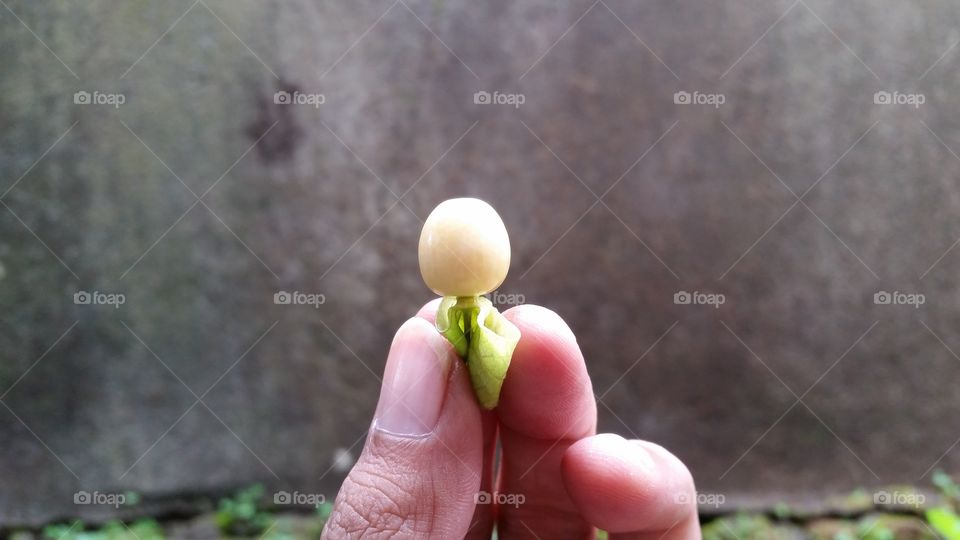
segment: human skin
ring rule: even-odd
[[[555,312],[533,305],[517,306],[503,314],[522,331],[497,408],[484,412],[476,402],[464,364],[433,325],[439,299],[428,304],[398,330],[388,355],[380,398],[363,453],[342,485],[322,538],[490,538],[495,523],[500,539],[530,538],[573,539],[594,538],[596,528],[607,530],[613,540],[698,540],[700,535],[693,478],[680,460],[656,444],[596,432],[596,402],[584,360],[571,330]],[[477,503],[479,493],[497,493],[504,504]],[[502,448],[499,457],[494,452],[498,439]]]

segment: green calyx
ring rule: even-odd
[[[466,360],[473,388],[478,401],[483,408],[489,410],[497,406],[502,385],[508,369],[513,352],[520,338],[520,330],[502,315],[487,298],[479,296],[475,297],[450,297],[443,298],[437,313],[436,322],[437,329],[451,342],[459,355]]]

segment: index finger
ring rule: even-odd
[[[502,460],[498,491],[501,499],[523,504],[502,504],[498,509],[498,528],[505,537],[580,538],[593,529],[583,518],[567,493],[561,475],[561,462],[565,451],[573,443],[596,432],[596,403],[584,359],[572,331],[556,313],[538,306],[524,305],[506,311],[504,315],[520,329],[521,335],[505,379],[497,409],[502,445]]]

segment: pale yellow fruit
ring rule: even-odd
[[[474,296],[488,293],[496,289],[506,277],[510,262],[510,242],[504,223],[494,208],[484,201],[473,198],[458,198],[444,201],[433,210],[425,222],[419,241],[419,262],[422,275],[427,286],[441,296]]]

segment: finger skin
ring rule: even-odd
[[[437,311],[438,311],[440,303],[442,302],[442,298],[436,298],[423,305],[418,311],[416,316],[424,319],[433,324],[435,324]]]
[[[699,538],[693,478],[682,462],[662,447],[645,441],[627,440],[612,433],[585,438],[570,446],[562,460],[562,474],[567,491],[585,518],[598,527],[616,535],[610,538],[637,539],[656,538],[687,540]]]
[[[495,414],[491,411],[481,411],[483,430],[483,461],[480,491],[487,493],[494,491],[493,484],[495,450],[497,439],[497,424]],[[490,504],[478,504],[475,508],[475,512],[465,539],[469,540],[490,539],[493,530],[495,506]],[[436,316],[442,298],[436,298],[421,307],[416,316],[435,324]]]
[[[322,538],[462,538],[467,533],[474,513],[476,493],[480,487],[483,464],[482,445],[483,430],[480,411],[473,394],[465,366],[456,358],[452,347],[423,319],[413,318],[402,327],[405,338],[451,355],[447,386],[436,427],[424,436],[403,436],[380,429],[375,420],[359,460],[342,485]]]
[[[498,530],[502,538],[590,538],[594,529],[583,518],[566,491],[561,476],[561,461],[568,447],[579,439],[594,434],[596,427],[596,405],[583,357],[572,332],[557,314],[540,306],[524,305],[506,311],[504,315],[521,330],[521,338],[514,353],[496,412],[499,421],[502,446],[502,462],[497,491],[503,496],[523,497],[522,504],[504,504],[497,508]]]
[[[494,491],[494,464],[497,436],[497,426],[495,414],[491,411],[481,411],[483,430],[483,459],[482,476],[480,490],[485,493],[490,493]],[[465,537],[466,540],[490,540],[495,522],[495,505],[489,504],[477,504],[474,513],[469,529]]]
[[[610,540],[701,540],[701,529],[697,515],[693,514],[691,517],[679,522],[664,532],[657,531],[649,532],[617,533],[612,533],[608,536]]]
[[[695,489],[689,471],[676,457],[658,445],[641,441],[627,441],[615,434],[581,438],[595,431],[595,402],[582,358],[572,333],[554,312],[535,306],[523,306],[504,313],[528,339],[521,339],[497,411],[504,440],[504,464],[498,486],[499,493],[531,495],[521,508],[500,507],[500,538],[543,537],[592,537],[593,529],[587,522],[609,531],[611,540],[700,540],[701,534],[695,503]],[[476,523],[490,523],[492,505],[479,505],[468,538],[489,538],[490,530]],[[485,443],[484,480],[491,466],[494,438],[489,436],[485,418]],[[422,307],[418,316],[433,322],[441,299],[437,299]],[[565,489],[557,491],[549,476],[559,470]],[[569,492],[572,508],[563,500]]]

